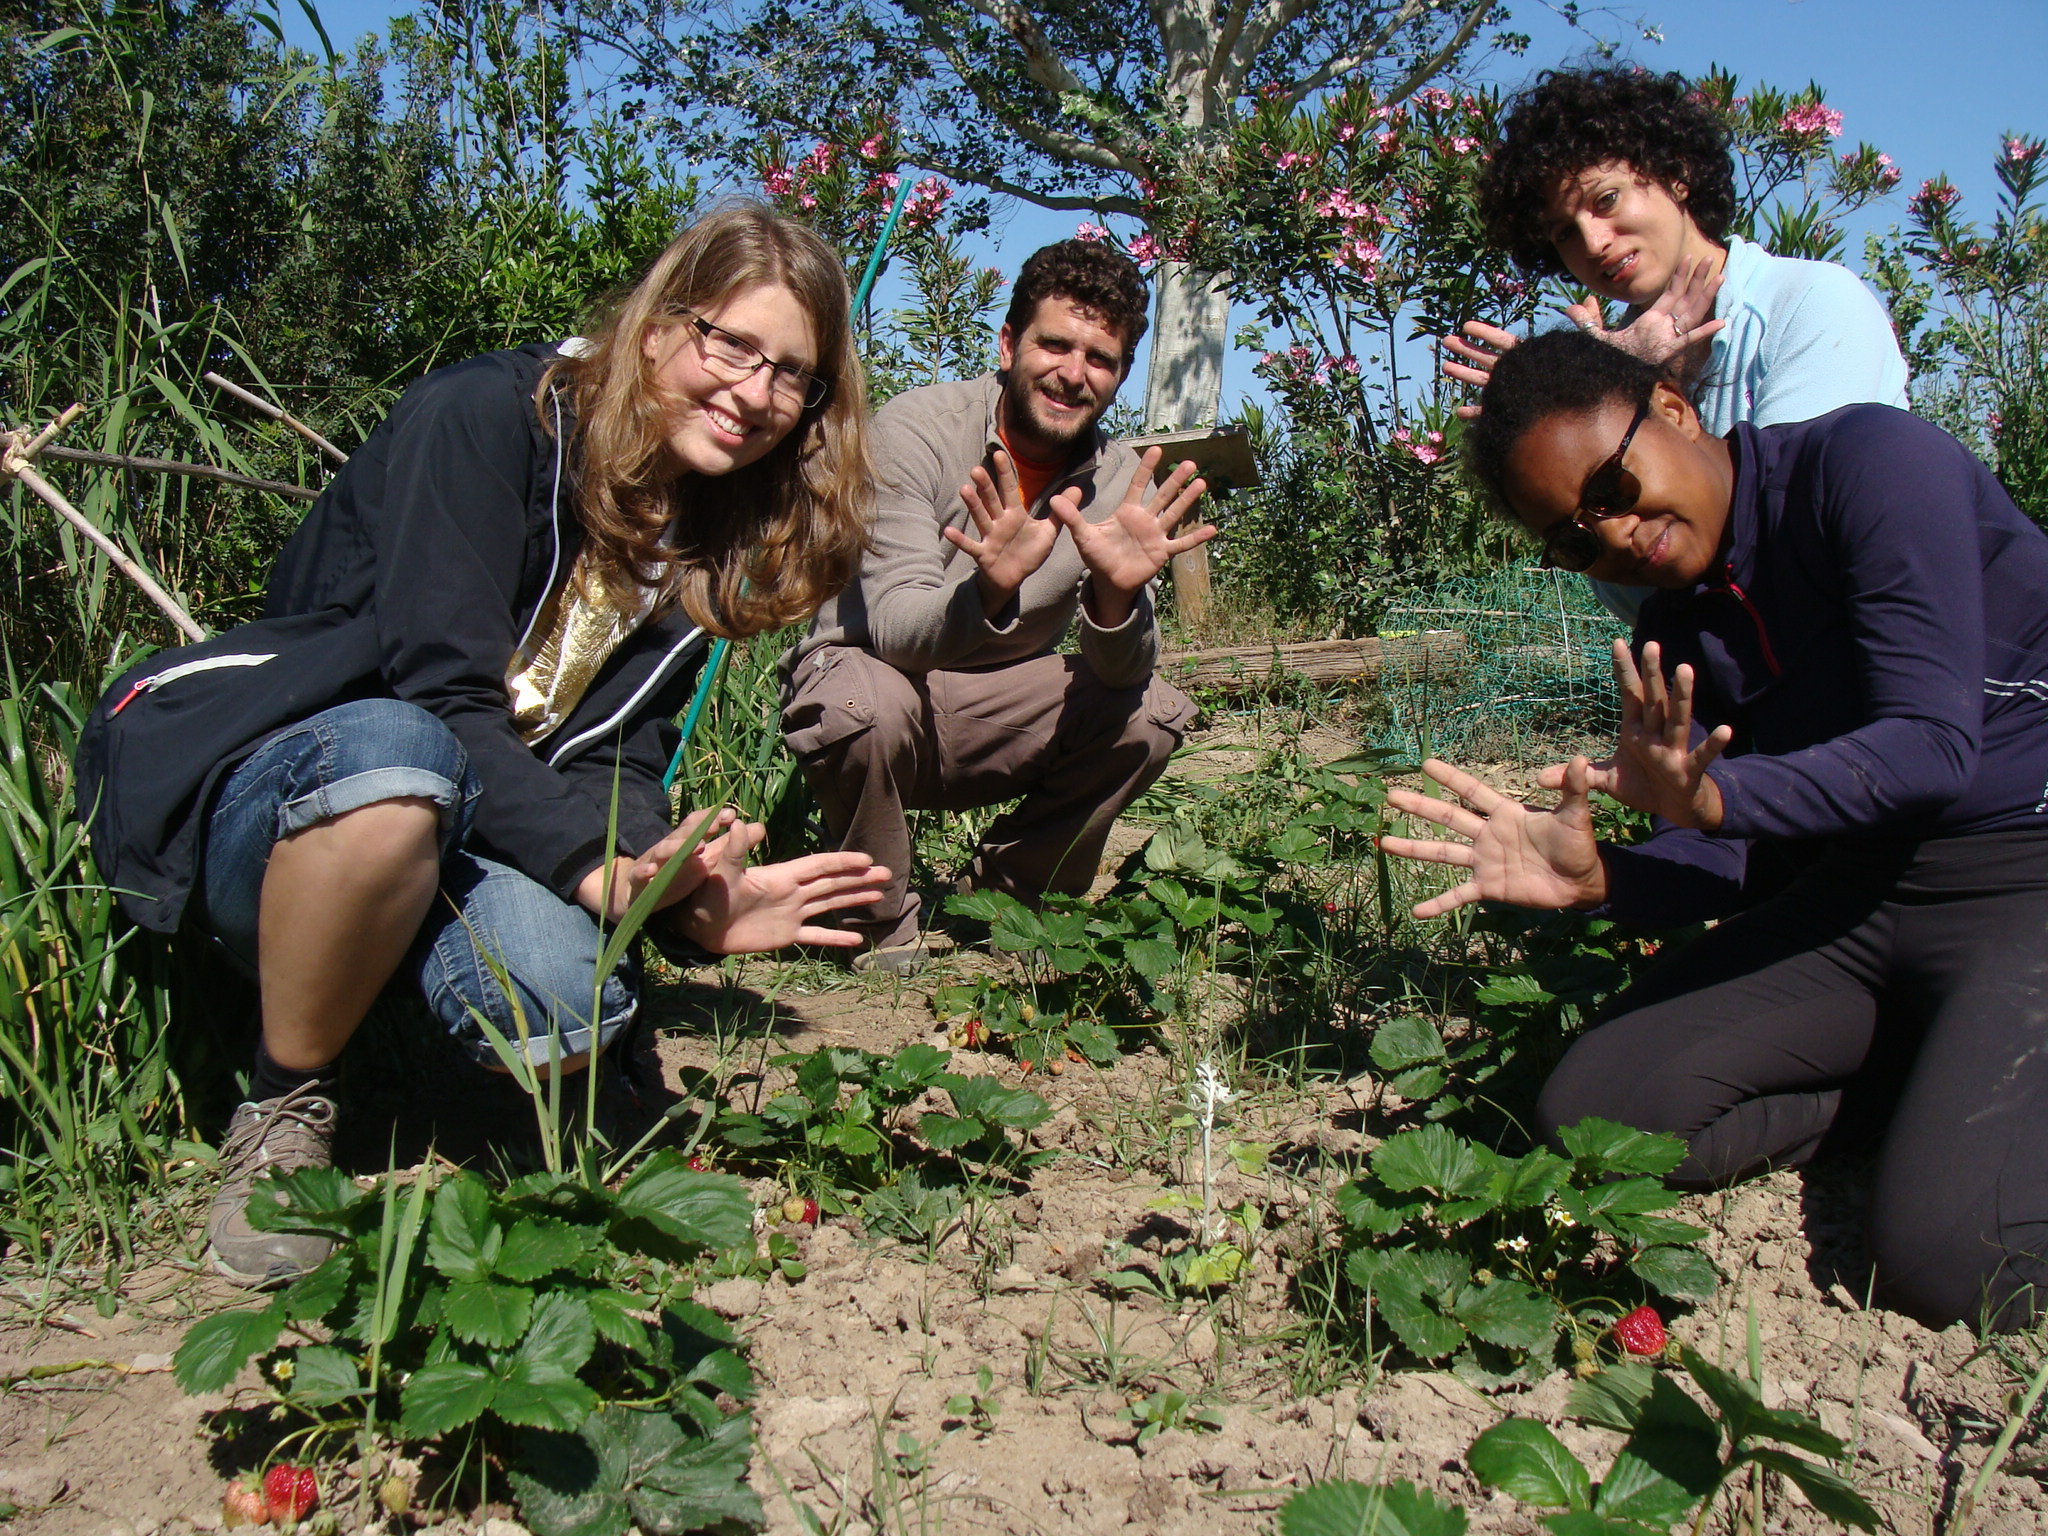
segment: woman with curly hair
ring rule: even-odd
[[[737,203],[700,218],[579,340],[487,354],[420,379],[351,458],[280,553],[261,620],[133,667],[96,708],[78,753],[79,804],[91,807],[96,863],[141,927],[208,935],[257,978],[263,1019],[251,1090],[230,1124],[208,1230],[213,1267],[246,1285],[280,1284],[326,1257],[325,1238],[252,1230],[243,1211],[257,1175],[330,1161],[337,1058],[386,982],[403,975],[478,1063],[496,1062],[479,1015],[541,1070],[579,1068],[617,1036],[638,1006],[637,958],[598,975],[607,930],[677,858],[647,935],[693,955],[856,942],[818,917],[872,902],[889,875],[863,854],[833,853],[748,868],[764,830],[703,809],[673,827],[663,773],[711,635],[750,636],[802,619],[853,576],[866,538],[865,396],[838,258],[816,235],[755,205]]]
[[[1531,275],[1567,275],[1590,290],[1593,298],[1566,311],[1580,327],[1650,363],[1668,367],[1687,389],[1701,421],[1716,436],[1745,421],[1763,425],[1806,420],[1856,401],[1906,406],[1907,370],[1883,307],[1851,272],[1836,264],[1776,256],[1730,232],[1737,201],[1727,128],[1682,76],[1621,67],[1546,72],[1514,101],[1479,188],[1480,211],[1489,239]],[[1499,354],[1516,343],[1512,333],[1474,321],[1461,337],[1445,338],[1447,376],[1481,385]],[[1644,594],[1595,582],[1604,602],[1631,621]],[[1621,325],[1606,329],[1601,300],[1627,305]]]
[[[1880,404],[1849,405],[1809,421],[1710,433],[1681,391],[1655,367],[1568,329],[1537,336],[1498,360],[1467,443],[1474,470],[1504,511],[1540,542],[1546,564],[1650,588],[1631,649],[1615,647],[1624,722],[1613,758],[1546,769],[1555,807],[1525,805],[1438,761],[1424,768],[1455,800],[1390,789],[1396,809],[1445,829],[1440,840],[1383,839],[1387,853],[1452,866],[1460,882],[1414,909],[1429,918],[1481,900],[1588,912],[1654,925],[1726,918],[1613,999],[1544,1085],[1535,1118],[1549,1137],[1591,1115],[1684,1138],[1689,1149],[1672,1182],[1701,1189],[1808,1162],[1827,1141],[1858,1143],[1880,1124],[1868,1223],[1879,1302],[1937,1327],[1960,1320],[2018,1329],[2048,1312],[2048,802],[2048,541],[1965,446],[1927,422]],[[1587,798],[1596,789],[1656,818],[1650,839],[1624,848],[1596,842]],[[1777,894],[1742,911],[1747,872],[1767,854],[1792,855],[1804,868]]]

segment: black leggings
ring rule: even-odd
[[[1939,1327],[1963,1318],[2013,1330],[2048,1312],[2048,828],[1906,843],[1865,842],[1835,846],[1777,897],[1717,927],[1614,1001],[1604,1021],[1574,1044],[1542,1090],[1537,1117],[1546,1137],[1590,1114],[1686,1138],[1692,1153],[1671,1178],[1680,1187],[1711,1188],[1809,1159],[1835,1121],[1845,1088],[1897,1085],[1873,1186],[1868,1235],[1881,1304]]]

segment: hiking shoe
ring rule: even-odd
[[[878,974],[902,977],[916,974],[941,955],[949,952],[956,946],[951,938],[937,931],[928,931],[900,944],[873,947],[856,952],[849,961],[850,969],[857,974]]]
[[[324,1262],[333,1249],[333,1240],[319,1234],[257,1231],[248,1224],[246,1209],[255,1180],[269,1173],[330,1167],[337,1106],[309,1083],[277,1099],[242,1103],[234,1113],[221,1147],[221,1184],[213,1199],[208,1222],[209,1262],[214,1271],[239,1285],[268,1288],[290,1282]]]

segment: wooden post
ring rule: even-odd
[[[1182,623],[1191,631],[1200,631],[1207,626],[1212,589],[1207,543],[1172,557],[1171,566],[1173,574],[1175,610]]]
[[[337,464],[346,464],[348,456],[314,429],[251,392],[216,373],[210,371],[202,375],[205,381],[247,404],[266,416],[289,427],[318,448]]]
[[[1162,478],[1184,460],[1193,460],[1211,487],[1249,488],[1259,482],[1249,439],[1242,426],[1152,434],[1121,441],[1138,453],[1155,446],[1163,450],[1156,474]],[[1212,591],[1208,544],[1204,544],[1172,558],[1176,615],[1189,630],[1200,631],[1208,621]]]
[[[200,641],[208,638],[207,631],[197,624],[174,598],[101,530],[94,525],[36,471],[29,460],[49,443],[50,439],[82,411],[82,405],[74,404],[43,432],[30,439],[25,432],[0,433],[0,479],[17,479],[110,559],[117,569],[134,582],[189,640]]]

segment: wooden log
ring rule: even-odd
[[[1410,635],[1221,648],[1170,654],[1161,660],[1160,675],[1180,687],[1201,687],[1229,694],[1267,691],[1299,678],[1323,685],[1398,675],[1440,674],[1460,670],[1470,659],[1470,641],[1462,631],[1445,630]]]

